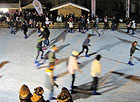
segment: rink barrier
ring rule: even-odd
[[[55,22],[54,24],[50,24],[49,27],[49,28],[56,29],[61,29],[65,28],[65,23],[61,23]],[[124,23],[119,23],[118,26],[119,29],[126,29],[126,24]],[[4,22],[2,23],[0,23],[0,28],[8,28],[8,24]],[[104,23],[102,22],[101,21],[98,25],[99,29],[103,29],[104,27]],[[78,29],[79,28],[79,24],[77,23],[75,23],[74,26],[75,29]],[[89,29],[93,27],[93,23],[90,23],[89,25]],[[137,24],[137,29],[140,29],[140,23]],[[109,23],[109,30],[111,27],[111,23]]]

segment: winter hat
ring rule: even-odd
[[[44,92],[43,88],[41,87],[36,87],[34,90],[36,93],[42,95]]]
[[[23,97],[27,97],[30,93],[30,91],[27,85],[23,84],[20,89],[19,94],[19,95]]]
[[[77,51],[72,51],[72,55],[77,56],[79,55],[79,52]]]

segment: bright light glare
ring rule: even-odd
[[[8,8],[3,8],[1,9],[0,10],[1,11],[4,13],[8,12]]]

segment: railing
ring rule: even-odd
[[[54,24],[50,24],[49,27],[49,28],[54,29],[61,29],[65,28],[65,23],[61,23],[55,22]],[[1,24],[0,22],[0,28],[8,28],[8,24],[6,22],[2,22]],[[119,29],[126,29],[126,24],[124,23],[119,23],[118,26]],[[104,28],[104,23],[100,22],[98,25],[99,28],[102,29]],[[78,29],[79,28],[79,24],[77,23],[75,23],[74,26],[75,29]],[[92,28],[93,27],[93,23],[90,23],[89,26],[89,28]],[[140,23],[137,24],[137,29],[140,29]],[[111,28],[111,23],[109,23],[109,28]]]

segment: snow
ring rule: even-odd
[[[99,32],[104,32],[101,37],[93,36],[90,43],[92,45],[89,49],[89,53],[92,53],[98,51],[98,54],[100,54],[104,57],[101,59],[102,71],[102,76],[105,80],[102,81],[98,91],[101,92],[106,92],[99,96],[90,96],[86,98],[79,98],[74,102],[108,102],[139,102],[140,87],[139,82],[130,78],[125,77],[132,75],[138,79],[140,79],[140,72],[139,65],[140,67],[139,60],[133,59],[134,66],[129,66],[127,63],[129,59],[129,52],[131,45],[128,41],[136,41],[140,44],[140,33],[139,35],[140,30],[137,30],[137,33],[133,36],[128,35],[123,32],[127,29],[121,29],[122,32],[108,30],[99,29]],[[19,102],[18,94],[21,84],[27,84],[33,94],[34,88],[38,86],[42,86],[45,91],[44,95],[45,99],[48,99],[48,91],[45,87],[45,68],[37,69],[34,63],[37,52],[36,46],[38,37],[38,33],[36,32],[34,33],[35,29],[29,29],[28,34],[30,33],[30,37],[28,39],[24,39],[24,35],[22,31],[18,31],[16,35],[11,35],[9,29],[5,28],[0,28],[0,62],[9,61],[0,68],[0,102]],[[59,36],[65,29],[50,29],[51,33],[50,40],[59,37],[56,42],[52,43],[59,47],[62,46],[64,47],[55,55],[59,59],[66,58],[70,56],[73,50],[81,51],[83,42],[87,35],[91,33],[91,30],[84,34],[78,32],[78,30],[73,33],[69,33],[65,34],[65,39],[60,39],[64,36]],[[76,72],[76,78],[75,85],[79,86],[92,81],[90,74],[90,68],[92,60],[96,57],[94,55],[88,58],[83,57],[78,60],[82,65],[80,65],[81,69],[82,69],[83,73]],[[54,96],[57,96],[60,92],[62,87],[65,86],[70,90],[71,80],[71,75],[68,74],[64,76],[57,79],[56,82],[59,86],[59,88],[55,88]],[[54,71],[54,75],[57,75],[63,72],[67,71],[66,62],[64,62],[58,65],[57,65]],[[125,74],[121,76],[117,74],[109,73],[111,71],[119,72]],[[136,51],[134,55],[139,58],[140,52]],[[126,43],[118,39],[119,38],[126,40]],[[105,85],[110,85],[110,87],[101,88]],[[47,66],[48,64],[47,62],[42,66]],[[46,52],[49,50],[48,48]],[[110,89],[110,91],[106,90]]]

